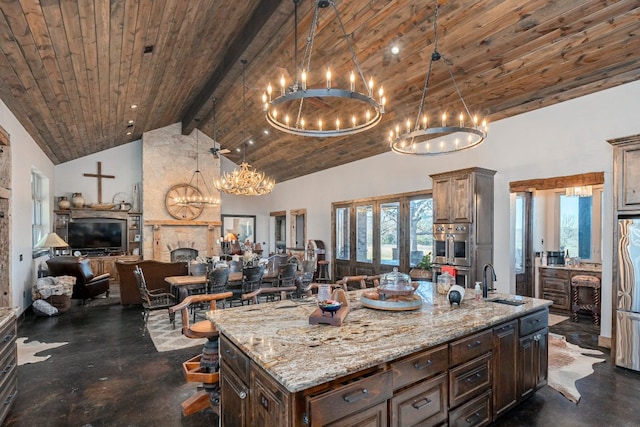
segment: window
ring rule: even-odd
[[[335,213],[335,221],[336,227],[335,231],[336,249],[336,259],[348,260],[350,256],[350,208],[346,207],[342,207],[340,208],[336,208]]]
[[[358,206],[356,209],[356,260],[359,262],[372,262],[373,256],[373,207],[370,205],[366,206]]]
[[[379,241],[380,247],[380,259],[383,264],[399,266],[399,215],[400,205],[398,201],[392,203],[384,203],[380,205],[380,237]]]
[[[388,272],[397,267],[399,271],[407,272],[421,261],[423,256],[433,251],[433,204],[430,190],[349,201],[333,202],[332,207],[332,239],[334,270],[336,277],[352,275],[370,275]]]
[[[592,196],[588,197],[566,196],[560,192],[559,199],[559,237],[560,249],[568,253],[569,257],[578,257],[583,260],[599,261],[601,252],[600,248],[601,242],[600,230],[602,198],[602,188],[594,188]]]
[[[32,247],[34,247],[37,243],[47,232],[49,222],[48,207],[48,196],[47,192],[48,184],[48,180],[45,176],[35,171],[31,171],[31,178],[32,206]]]
[[[431,198],[417,198],[410,201],[410,222],[409,226],[410,246],[410,266],[413,267],[419,263],[424,255],[432,252],[433,238],[433,233],[432,229],[433,221],[433,203]]]
[[[526,249],[524,244],[525,238],[525,231],[526,233],[525,225],[524,196],[520,194],[516,195],[515,216],[515,270],[516,274],[520,274],[524,272],[525,250]]]

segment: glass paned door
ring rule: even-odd
[[[356,206],[356,258],[357,262],[364,262],[371,263],[373,260],[373,205]]]
[[[350,260],[350,207],[341,207],[335,209],[335,250],[336,258],[340,260]]]
[[[422,257],[432,251],[433,243],[433,233],[432,229],[433,221],[433,204],[431,198],[421,198],[419,199],[414,199],[410,201],[409,229],[409,240],[410,246],[409,250],[410,262],[410,267],[413,267],[421,261]]]
[[[399,225],[400,217],[400,202],[393,202],[391,203],[384,203],[380,205],[380,237],[379,241],[380,255],[380,260],[381,264],[399,266],[399,235],[400,229]]]

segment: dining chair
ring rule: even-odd
[[[336,282],[336,284],[342,287],[345,291],[345,292],[349,291],[349,284],[354,285],[351,290],[356,289],[366,289],[366,283],[367,275],[361,275],[359,276],[346,276]]]
[[[173,294],[166,292],[162,289],[148,290],[142,269],[138,266],[136,266],[133,272],[135,278],[137,282],[144,311],[143,314],[143,320],[144,324],[143,329],[143,335],[144,335],[150,311],[163,309],[167,309],[176,304],[177,300]],[[169,311],[169,319],[171,324],[175,327],[175,315]]]

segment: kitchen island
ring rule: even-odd
[[[208,312],[207,316],[220,330],[220,373],[222,426],[246,425],[302,426],[307,425],[398,425],[485,425],[547,383],[547,329],[549,301],[523,297],[517,306],[473,299],[468,292],[461,306],[450,307],[444,296],[438,294],[433,284],[423,281],[417,291],[424,301],[421,309],[413,311],[381,311],[363,307],[359,301],[360,291],[349,292],[350,312],[342,326],[310,325],[307,320],[316,307],[315,300],[285,301]],[[502,298],[514,300],[513,296],[492,294],[489,299]]]

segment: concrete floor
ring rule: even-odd
[[[195,385],[185,383],[181,368],[181,363],[200,351],[197,347],[158,354],[148,334],[142,335],[140,309],[119,306],[85,307],[74,305],[69,312],[55,318],[38,318],[27,312],[19,322],[18,336],[45,342],[69,342],[69,344],[46,352],[52,356],[47,361],[19,366],[18,371],[18,396],[3,426],[187,426],[218,425],[217,417],[210,410],[187,417],[181,415],[180,403],[195,391]],[[608,362],[596,364],[594,374],[578,382],[577,387],[583,397],[578,405],[574,404],[547,386],[496,422],[495,426],[640,426],[640,374],[616,368]],[[597,330],[587,318],[576,324],[568,320],[550,328],[553,332],[565,335],[570,342],[586,347],[595,347],[597,343]]]

